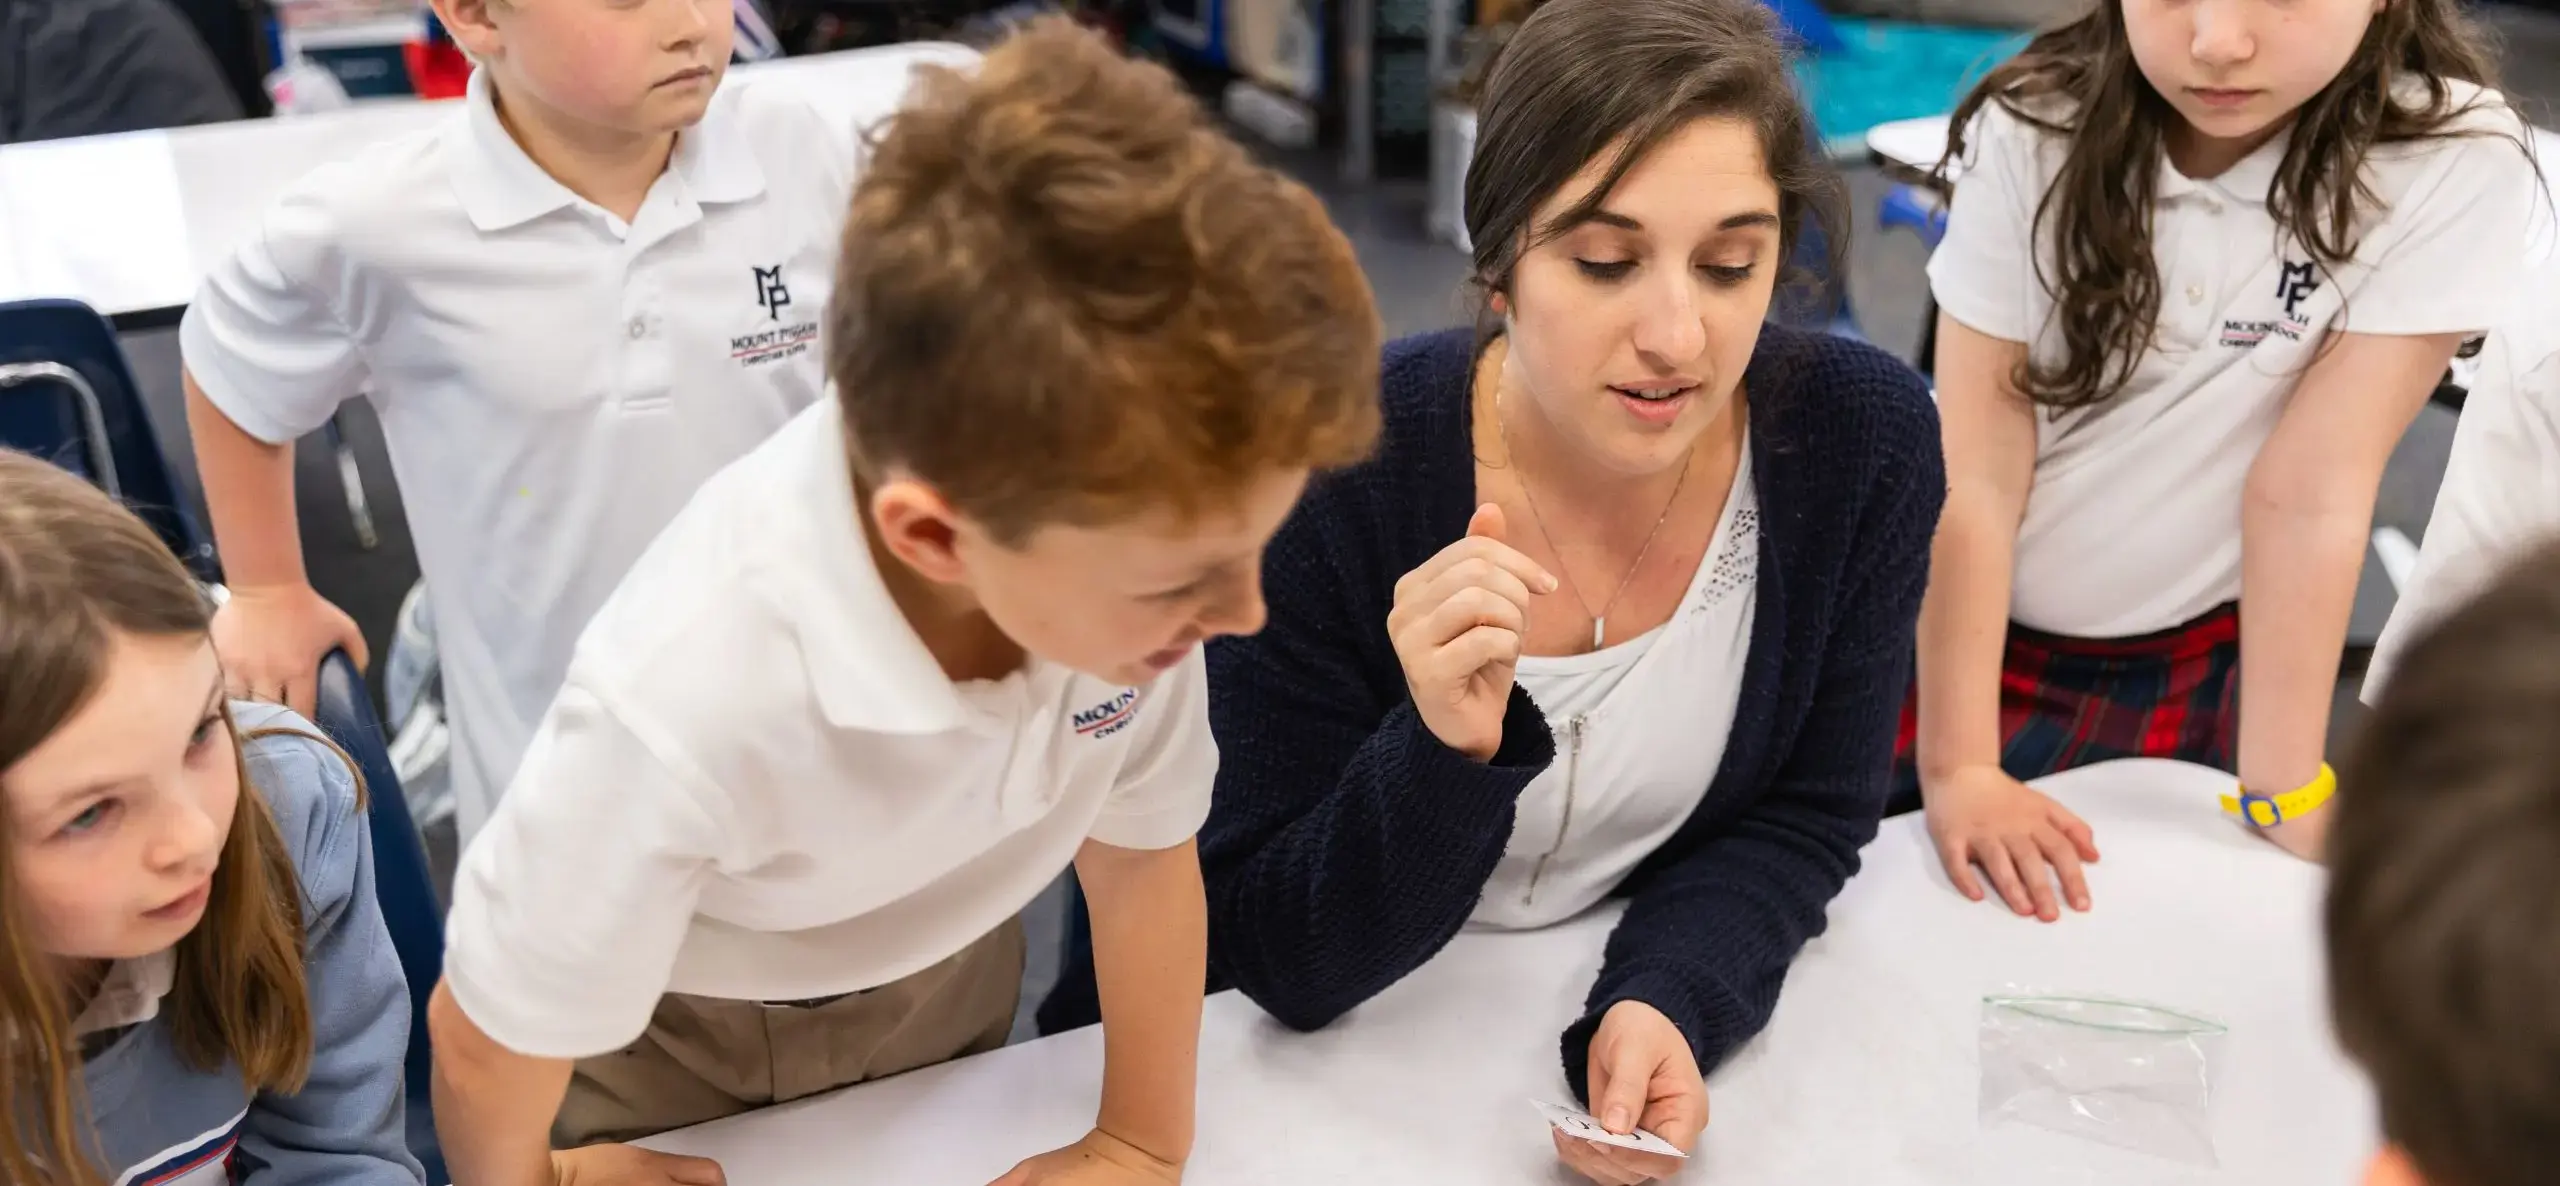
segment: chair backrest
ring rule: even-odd
[[[1879,213],[1880,225],[1887,228],[1902,226],[1913,230],[1930,249],[1934,250],[1944,235],[1948,223],[1945,205],[1919,187],[1905,184],[1894,187],[1883,197]]]
[[[410,990],[411,1034],[404,1070],[412,1111],[423,1114],[431,1090],[431,1067],[426,1019],[427,1002],[440,976],[443,957],[443,911],[435,889],[425,850],[387,749],[388,734],[374,711],[366,684],[345,652],[337,651],[325,658],[319,671],[315,722],[356,761],[368,795],[368,821],[374,854],[377,897]],[[427,1128],[424,1139],[432,1140],[432,1126],[412,1125],[411,1145],[423,1162],[434,1156],[433,1147],[419,1147],[421,1126]]]
[[[18,380],[0,388],[0,443],[43,457],[104,485],[111,471],[113,493],[145,520],[202,581],[219,580],[210,544],[188,509],[162,452],[112,326],[94,310],[79,301],[50,299],[0,303],[0,368],[9,368]],[[42,374],[46,363],[74,372],[76,382]]]

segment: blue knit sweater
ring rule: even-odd
[[[1385,627],[1397,578],[1463,535],[1476,501],[1470,426],[1473,337],[1453,330],[1391,343],[1383,363],[1384,441],[1373,460],[1318,481],[1271,545],[1264,569],[1270,621],[1258,635],[1213,643],[1208,656],[1220,765],[1212,814],[1200,838],[1209,899],[1212,979],[1239,988],[1290,1027],[1319,1028],[1393,984],[1436,954],[1468,920],[1511,834],[1516,799],[1556,752],[1541,711],[1516,687],[1496,758],[1479,764],[1443,746],[1417,716]],[[1602,1014],[1619,1000],[1643,1000],[1675,1021],[1709,1070],[1766,1024],[1791,959],[1824,925],[1827,905],[1854,871],[1882,813],[1932,538],[1946,488],[1935,407],[1921,378],[1866,344],[1774,326],[1764,329],[1745,379],[1762,540],[1754,623],[1740,700],[1720,767],[1684,826],[1619,886],[1630,906],[1611,937],[1584,1015],[1563,1034],[1563,1064],[1577,1095],[1587,1098],[1587,1049]]]

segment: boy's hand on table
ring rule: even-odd
[[[556,1152],[552,1155],[554,1186],[726,1186],[725,1175],[718,1163],[707,1159],[666,1154],[617,1143]]]
[[[1181,1181],[1182,1166],[1157,1157],[1098,1128],[1074,1144],[1024,1161],[991,1186],[1171,1186]]]
[[[1620,1001],[1608,1010],[1590,1044],[1588,1071],[1591,1112],[1609,1132],[1623,1134],[1640,1127],[1685,1152],[1693,1152],[1708,1119],[1708,1100],[1703,1077],[1687,1039],[1669,1018],[1643,1001]],[[1602,1186],[1627,1186],[1676,1175],[1686,1162],[1677,1158],[1599,1144],[1551,1130],[1560,1159],[1569,1167]]]

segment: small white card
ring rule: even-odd
[[[1655,1134],[1639,1129],[1625,1135],[1611,1133],[1589,1114],[1564,1106],[1533,1100],[1533,1104],[1552,1125],[1569,1136],[1602,1144],[1671,1157],[1685,1159],[1688,1155]]]

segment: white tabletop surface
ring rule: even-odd
[[[2213,797],[2229,780],[2197,767],[2131,761],[2064,774],[2043,785],[2091,821],[2106,859],[2090,871],[2096,912],[2045,926],[1957,896],[1938,869],[1917,816],[1890,820],[1831,914],[1831,928],[1796,964],[1771,1027],[1711,1078],[1712,1122],[1686,1181],[1753,1186],[2344,1184],[2373,1144],[2369,1094],[2328,1038],[2317,951],[2319,872],[2222,822]],[[1291,1034],[1234,992],[1210,999],[1202,1044],[1199,1140],[1187,1180],[1195,1186],[1478,1186],[1565,1183],[1530,1098],[1564,1099],[1557,1035],[1578,1012],[1615,912],[1607,909],[1543,933],[1462,936],[1425,968],[1321,1034]],[[1098,1101],[1099,1031],[1085,1030],[659,1138],[652,1145],[721,1159],[734,1186],[982,1186],[1023,1157],[1081,1136]],[[2221,1168],[2197,1169],[2035,1130],[1977,1121],[1979,998],[2014,987],[2129,996],[2212,1016],[2231,1027],[2217,1062],[2212,1122]]]
[[[255,228],[257,218],[280,191],[315,167],[351,156],[373,144],[429,126],[449,115],[455,103],[406,100],[364,105],[333,113],[0,147],[0,300],[69,295],[114,316],[170,310],[188,303],[203,273]],[[892,111],[903,96],[914,64],[969,61],[975,51],[946,43],[916,43],[738,66],[729,85],[790,85],[851,130]]]

